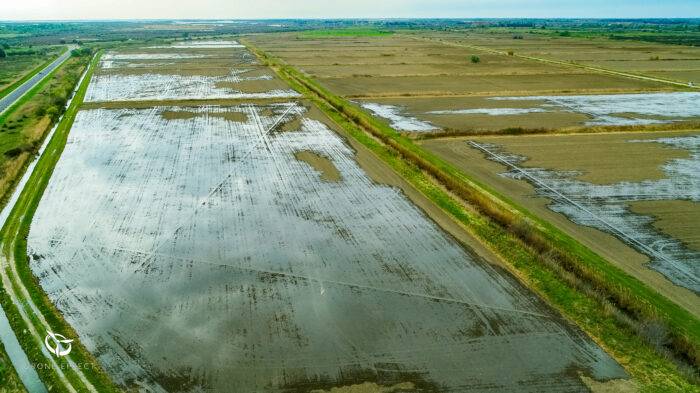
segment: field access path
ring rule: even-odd
[[[27,93],[31,90],[56,69],[71,57],[71,52],[79,46],[74,45],[69,45],[68,50],[24,83],[15,89],[4,97],[0,99],[0,115],[10,108],[17,102]]]

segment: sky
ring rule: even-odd
[[[412,17],[475,18],[644,18],[700,17],[700,0],[495,0],[354,0],[350,1],[324,0],[263,0],[247,1],[225,0],[3,0],[0,15],[0,20],[44,20],[137,19],[264,19],[287,18],[408,18]]]

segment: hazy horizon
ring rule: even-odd
[[[389,0],[381,3],[359,0],[349,3],[338,4],[326,1],[310,0],[302,3],[276,0],[261,0],[244,4],[237,4],[223,0],[202,0],[196,3],[196,9],[192,9],[192,2],[180,0],[173,1],[157,0],[146,2],[134,0],[112,1],[62,0],[28,0],[21,2],[12,2],[3,6],[1,21],[53,21],[124,20],[225,19],[354,19],[417,18],[581,18],[603,19],[676,18],[690,19],[700,17],[700,7],[694,0],[671,0],[664,2],[645,0],[636,1],[622,0],[613,3],[601,0],[592,0],[584,3],[569,1],[539,0],[520,1],[514,0],[454,0],[442,1],[437,7],[433,2],[422,0],[403,1]]]

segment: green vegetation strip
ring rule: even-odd
[[[1,301],[12,327],[31,362],[35,364],[49,363],[41,349],[42,342],[27,332],[28,328],[20,313],[28,316],[32,324],[41,335],[47,330],[58,332],[72,338],[79,337],[55,308],[30,270],[26,242],[33,216],[57,162],[65,146],[69,133],[85,94],[92,75],[102,53],[100,51],[92,61],[78,90],[57,128],[44,153],[39,159],[17,202],[0,233],[1,250],[5,258],[16,266],[18,277],[13,277],[12,269],[7,268],[6,273],[10,278],[17,301],[13,303],[7,292],[3,290]],[[114,392],[119,391],[80,341],[76,340],[72,344],[72,351],[67,357],[80,366],[84,376],[98,392]],[[56,359],[66,379],[61,378],[55,369],[38,369],[39,376],[50,391],[67,392],[69,384],[79,391],[89,391],[78,375],[69,367],[66,357]],[[20,285],[25,287],[38,311],[47,322],[49,326],[44,326],[26,299],[21,299],[22,293]],[[21,310],[16,306],[21,304]]]
[[[277,59],[241,40],[253,52],[296,89],[306,96],[350,134],[369,149],[504,259],[519,277],[590,335],[626,369],[644,392],[700,392],[700,387],[689,380],[694,371],[684,372],[662,354],[663,350],[649,343],[635,326],[660,324],[672,338],[666,346],[697,365],[700,322],[689,313],[591,251],[561,231],[415,145],[412,141],[327,91]],[[473,209],[465,206],[462,201],[467,202]]]
[[[63,47],[61,52],[33,70],[22,78],[6,88],[0,91],[0,100],[4,97],[38,73],[52,63],[57,59],[64,53],[67,51],[67,47]]]

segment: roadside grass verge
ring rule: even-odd
[[[10,263],[14,263],[17,271],[17,278],[13,274],[12,269],[8,267],[5,274],[9,276],[15,294],[20,298],[22,293],[20,286],[26,288],[37,310],[47,322],[48,326],[44,325],[26,299],[18,299],[17,303],[13,302],[4,289],[1,301],[11,325],[18,337],[20,343],[32,363],[48,363],[42,351],[41,338],[28,333],[28,327],[21,315],[26,315],[40,335],[47,330],[58,332],[72,338],[79,337],[53,305],[30,269],[27,254],[27,237],[33,216],[57,162],[65,146],[69,132],[83,100],[92,75],[102,53],[101,50],[92,60],[83,80],[64,116],[58,126],[44,153],[39,159],[16,204],[10,214],[5,225],[0,232],[1,251]],[[72,344],[72,351],[67,357],[75,363],[82,366],[81,372],[97,392],[117,392],[118,390],[80,341],[76,340]],[[87,386],[69,366],[65,356],[56,360],[65,376],[64,380],[55,369],[37,369],[40,378],[50,391],[68,391],[65,380],[79,391],[88,391]]]
[[[63,49],[56,55],[51,58],[47,61],[40,65],[20,79],[4,89],[0,93],[0,100],[4,97],[38,73],[49,65],[67,51],[67,47],[63,47]]]
[[[643,391],[654,392],[700,392],[696,377],[700,356],[700,322],[685,310],[602,258],[547,222],[535,216],[506,198],[423,150],[407,138],[319,86],[295,70],[243,40],[239,40],[296,89],[306,96],[348,132],[471,232],[493,251],[505,260],[513,272],[586,332],[624,366]],[[660,335],[645,334],[652,326],[663,331]]]

